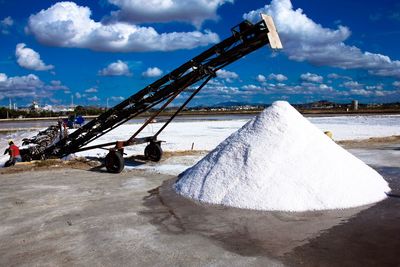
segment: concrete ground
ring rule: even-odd
[[[104,172],[69,169],[62,169],[53,171],[41,171],[2,175],[0,179],[0,266],[180,266],[229,265],[233,266],[254,265],[271,265],[275,262],[265,257],[248,257],[226,250],[217,243],[203,236],[192,233],[187,234],[162,232],[152,222],[153,218],[151,214],[157,215],[165,213],[163,206],[160,210],[144,206],[147,197],[151,195],[148,191],[158,187],[162,181],[173,177],[142,175],[138,172],[127,172],[117,175]]]
[[[115,175],[97,169],[87,170],[65,168],[16,173],[4,173],[0,175],[0,266],[242,266],[246,265],[257,266],[400,266],[398,253],[400,245],[400,145],[392,145],[351,150],[355,154],[378,170],[388,181],[392,189],[392,196],[374,205],[345,210],[297,213],[248,211],[223,207],[199,205],[175,195],[170,186],[176,177],[142,171],[130,171]]]

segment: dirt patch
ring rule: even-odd
[[[392,136],[388,137],[374,137],[366,139],[358,140],[351,140],[337,141],[336,143],[342,146],[347,149],[358,148],[375,148],[382,147],[388,145],[399,144],[400,142],[400,136]]]
[[[96,158],[90,158],[90,159],[82,157],[83,158],[77,158],[70,160],[52,159],[36,161],[18,163],[14,166],[6,168],[0,168],[0,174],[10,174],[14,173],[30,171],[48,170],[68,168],[87,170],[95,168],[100,168],[102,164],[101,160]],[[208,151],[201,150],[187,150],[183,151],[164,151],[162,161],[173,157],[186,156],[193,156],[202,155]],[[132,161],[144,163],[147,161],[143,155],[137,155],[130,157],[124,159],[127,161]]]
[[[68,168],[87,170],[98,167],[102,165],[100,161],[93,160],[89,160],[85,158],[75,158],[77,159],[70,160],[52,159],[36,161],[18,163],[14,166],[6,168],[0,168],[0,174],[9,174],[22,172],[33,171],[38,171]]]
[[[185,150],[181,151],[166,151],[163,153],[163,157],[167,158],[179,156],[193,156],[202,155],[205,153],[209,152],[210,151],[202,150]]]

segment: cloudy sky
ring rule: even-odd
[[[211,105],[222,102],[235,101],[254,103],[269,103],[280,98],[295,103],[314,101],[323,99],[344,102],[357,99],[363,102],[400,102],[400,2],[393,0],[370,1],[318,0],[274,0],[270,1],[252,0],[133,0],[65,1],[0,0],[0,105],[8,105],[10,100],[22,106],[35,100],[42,104],[70,104],[73,97],[74,104],[93,105],[113,105],[136,92],[198,54],[208,47],[230,36],[230,28],[245,19],[255,22],[259,20],[259,13],[263,12],[273,16],[284,47],[281,52],[274,52],[265,47],[221,70],[216,78],[193,100],[192,105]]]

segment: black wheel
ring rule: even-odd
[[[28,145],[30,142],[30,140],[26,138],[25,137],[22,141],[22,146]]]
[[[21,155],[22,161],[24,162],[28,162],[32,161],[32,157],[28,154],[23,154],[25,155]]]
[[[108,172],[113,173],[120,173],[124,168],[124,161],[123,157],[121,153],[117,151],[110,151],[105,158],[105,165]]]
[[[149,160],[156,162],[160,161],[162,157],[163,152],[159,143],[155,143],[153,142],[146,146],[144,153],[146,158]]]

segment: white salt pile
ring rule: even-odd
[[[339,146],[294,109],[288,102],[278,101],[254,118],[224,141],[194,166],[182,173],[174,186],[176,192],[186,197],[205,203],[218,204],[246,209],[267,210],[299,211],[348,208],[380,201],[386,197],[385,193],[390,191],[387,182],[374,170],[357,158]]]

